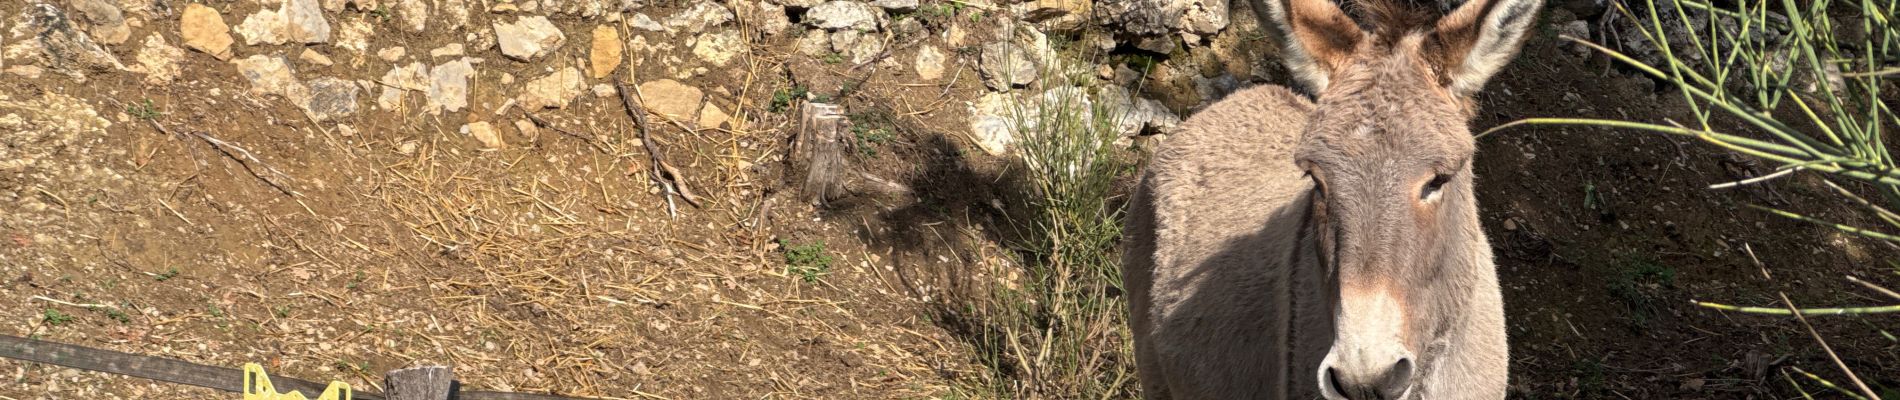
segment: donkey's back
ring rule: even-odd
[[[1315,398],[1318,392],[1312,375],[1331,344],[1332,319],[1323,281],[1306,224],[1311,183],[1294,163],[1293,153],[1313,106],[1307,99],[1284,87],[1267,85],[1236,92],[1189,118],[1167,141],[1149,164],[1130,205],[1123,263],[1142,387],[1147,398],[1247,398],[1252,399]]]

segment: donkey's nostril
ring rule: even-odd
[[[1351,369],[1341,370],[1336,367],[1329,366],[1324,369],[1321,383],[1326,386],[1325,391],[1329,393],[1328,398],[1357,400],[1379,399],[1384,400],[1394,400],[1406,395],[1411,387],[1414,370],[1413,362],[1408,358],[1401,358],[1396,362],[1380,369],[1355,370]]]
[[[1397,399],[1408,391],[1412,381],[1413,367],[1410,358],[1402,358],[1385,373],[1380,385],[1379,390],[1382,398],[1389,399]]]
[[[1348,386],[1344,384],[1340,381],[1340,376],[1336,368],[1327,367],[1325,373],[1325,384],[1328,385],[1332,392],[1344,396],[1352,396],[1354,392],[1348,391]]]

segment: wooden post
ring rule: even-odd
[[[386,388],[385,399],[390,400],[449,400],[454,392],[454,376],[450,368],[445,366],[423,366],[390,371],[386,375]]]

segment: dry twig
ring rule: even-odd
[[[678,196],[694,207],[701,207],[698,196],[685,186],[682,173],[664,160],[664,154],[658,143],[651,138],[646,109],[635,98],[634,90],[628,89],[625,78],[616,78],[614,84],[623,105],[635,122],[638,135],[650,158],[649,178],[664,189],[668,205],[669,215],[678,216],[672,202],[672,196]]]
[[[1871,390],[1839,357],[1829,344],[1824,340],[1784,293],[1778,293],[1784,304],[1802,324],[1826,353],[1833,362],[1866,397],[1873,400],[1881,400],[1880,396]]]
[[[288,175],[265,163],[250,151],[234,144],[213,137],[203,131],[194,131],[184,135],[177,135],[154,120],[147,120],[154,128],[168,135],[194,137],[206,143],[225,156],[236,162],[254,177],[286,195],[296,197],[297,193],[259,173],[251,164],[261,165],[268,172],[284,180],[291,180]]]

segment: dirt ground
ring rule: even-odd
[[[450,364],[467,388],[614,398],[939,398],[957,395],[983,367],[972,359],[971,341],[943,319],[957,285],[1012,280],[984,272],[1010,269],[1009,209],[1020,200],[1008,160],[984,154],[968,137],[965,104],[984,90],[973,70],[926,85],[908,68],[855,68],[791,53],[789,37],[752,42],[742,62],[691,79],[741,122],[687,132],[681,124],[656,123],[654,137],[704,204],[679,204],[676,218],[646,176],[648,160],[618,99],[588,95],[567,108],[537,112],[552,128],[505,132],[506,147],[492,150],[457,130],[469,121],[519,121],[519,108],[498,111],[508,98],[498,72],[530,76],[549,65],[509,63],[489,54],[465,113],[370,111],[318,125],[281,98],[250,95],[248,82],[226,63],[193,51],[176,84],[151,87],[125,71],[91,74],[83,83],[52,72],[34,80],[0,73],[0,135],[40,135],[14,150],[23,167],[0,175],[0,314],[9,334],[234,368],[255,361],[274,374],[378,388],[382,371],[420,364]],[[1869,305],[1883,302],[1843,276],[1900,288],[1895,247],[1751,210],[1758,203],[1848,223],[1860,218],[1809,175],[1722,191],[1704,186],[1760,175],[1773,169],[1686,139],[1593,129],[1524,128],[1484,137],[1476,165],[1484,225],[1497,250],[1511,330],[1513,398],[1767,399],[1795,397],[1781,374],[1790,365],[1839,381],[1826,356],[1795,320],[1718,312],[1693,306],[1691,300],[1773,307],[1782,292],[1802,306]],[[1480,96],[1479,130],[1524,117],[1589,116],[1655,121],[1687,115],[1678,95],[1594,57],[1580,59],[1545,33]],[[837,99],[856,113],[877,115],[892,135],[853,162],[890,184],[816,208],[802,201],[786,160],[791,114],[772,110],[775,92],[796,86]],[[0,360],[0,396],[7,398],[230,398],[227,393]],[[1896,317],[1813,317],[1815,328],[1870,384],[1900,388],[1900,345],[1888,333]],[[389,63],[361,54],[319,72],[372,80],[387,67],[346,69],[348,62]],[[1148,92],[1189,114],[1200,103],[1158,84]],[[458,39],[425,35],[388,37],[421,52]],[[242,146],[261,162],[240,162],[196,134]],[[1258,27],[1244,24],[1211,40],[1253,43]],[[149,21],[131,36],[179,31],[174,18]],[[586,45],[570,45],[557,51],[554,64],[585,58]],[[636,64],[634,76],[669,76],[657,63]],[[593,23],[554,18],[574,38]],[[788,266],[787,254],[823,254],[822,268],[805,259]],[[953,68],[968,70],[976,57],[958,54]],[[0,5],[0,16],[20,15],[19,5]],[[129,112],[149,100],[156,115]],[[249,2],[210,2],[235,9]]]

